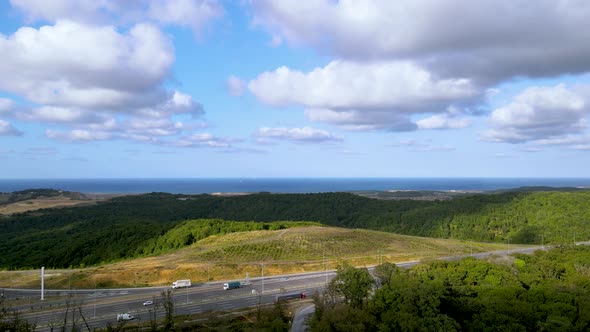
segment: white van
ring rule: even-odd
[[[134,316],[131,315],[127,313],[123,313],[125,314],[118,314],[117,317],[117,322],[124,321],[132,320],[135,319]]]

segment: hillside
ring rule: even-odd
[[[27,190],[19,191],[8,193],[4,193],[0,192],[0,215],[5,214],[12,214],[41,209],[71,206],[83,204],[90,204],[97,198],[92,198],[81,193],[49,189],[31,189]]]
[[[381,261],[404,262],[465,253],[505,249],[507,245],[468,242],[464,241],[423,238],[366,230],[314,226],[301,223],[272,223],[251,231],[229,232],[241,223],[207,220],[195,220],[185,222],[159,237],[154,243],[158,246],[166,243],[172,248],[179,234],[209,230],[212,235],[216,228],[224,228],[227,233],[209,236],[179,250],[170,250],[166,253],[156,256],[129,260],[82,269],[56,270],[47,270],[46,288],[72,287],[79,288],[94,288],[94,281],[100,287],[169,285],[173,280],[189,278],[194,282],[234,279],[243,279],[247,272],[252,279],[261,275],[261,262],[265,263],[265,276],[332,269],[345,260],[360,266],[377,264]],[[33,287],[39,284],[38,270],[26,271],[0,271],[0,287]]]
[[[444,201],[378,200],[345,193],[297,194],[256,194],[241,196],[223,197],[207,195],[176,195],[161,193],[119,197],[95,205],[33,211],[0,218],[0,267],[9,268],[36,267],[43,265],[50,267],[78,267],[161,253],[160,249],[151,250],[146,246],[187,219],[221,219],[239,221],[272,222],[277,220],[318,222],[324,225],[377,230],[419,236],[508,243],[568,243],[589,238],[590,208],[590,191],[567,192],[513,192],[467,195]]]

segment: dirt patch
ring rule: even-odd
[[[0,214],[8,215],[18,213],[49,208],[57,208],[81,205],[91,205],[105,198],[99,198],[83,200],[72,199],[72,198],[61,196],[55,197],[46,197],[28,200],[19,201],[14,203],[0,206]]]

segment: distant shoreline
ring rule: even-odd
[[[415,191],[466,192],[485,192],[497,190],[506,190],[524,187],[577,188],[590,188],[590,178],[194,178],[186,179],[178,178],[176,179],[0,179],[0,192],[12,192],[21,190],[47,188],[78,192],[90,195],[126,195],[159,192],[175,194],[192,194],[237,195],[248,193],[266,192],[271,193],[306,193],[372,191],[385,191],[392,192]]]

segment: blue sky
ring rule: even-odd
[[[517,3],[511,0],[451,1],[409,0],[308,0],[167,0],[123,1],[109,0],[1,0],[0,11],[0,178],[255,177],[588,177],[590,138],[588,119],[590,112],[590,5],[585,1],[534,0]]]

